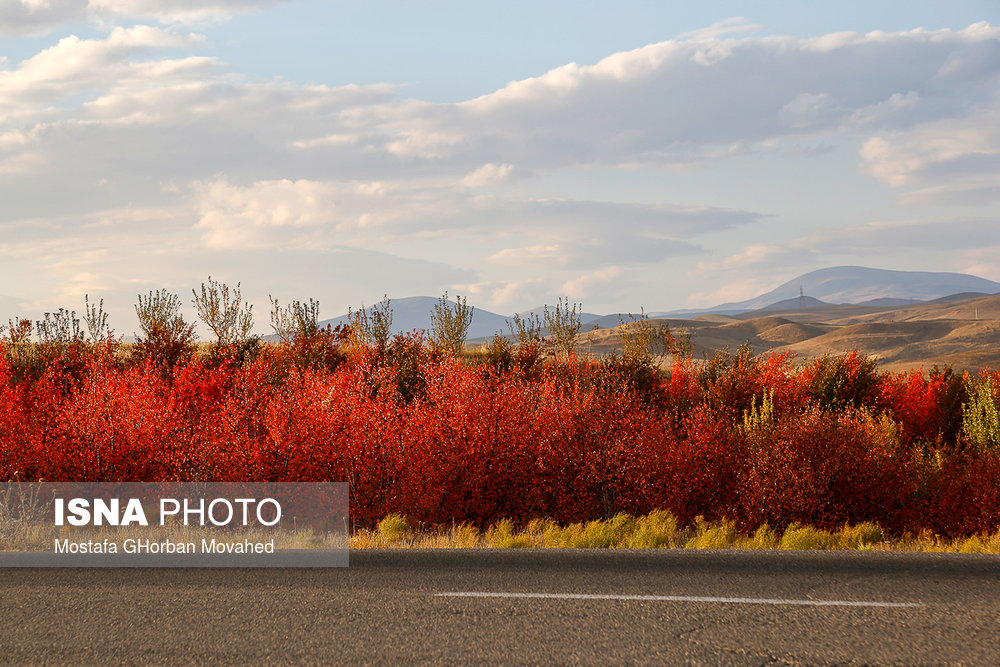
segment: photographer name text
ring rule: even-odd
[[[199,551],[197,542],[189,541],[157,540],[128,538],[121,542],[106,539],[100,540],[72,541],[68,539],[55,539],[54,544],[54,552],[60,554],[192,554],[203,553],[226,554],[271,554],[275,552],[274,540],[262,541],[245,540],[238,542],[226,542],[213,539],[202,539]]]

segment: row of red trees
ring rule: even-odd
[[[480,526],[507,517],[523,522],[537,516],[568,522],[667,508],[686,523],[696,516],[734,519],[743,529],[800,522],[826,528],[872,520],[895,532],[928,529],[946,536],[996,530],[1000,522],[1000,451],[963,433],[963,410],[975,382],[1000,387],[1000,372],[964,378],[946,370],[887,375],[861,355],[822,359],[799,367],[782,355],[721,354],[706,363],[680,357],[669,374],[657,375],[643,359],[553,362],[533,347],[462,359],[434,353],[413,336],[398,338],[384,349],[342,348],[335,339],[254,349],[218,348],[209,355],[164,359],[151,352],[128,361],[115,344],[67,347],[38,361],[39,350],[0,344],[0,480],[159,481],[348,481],[351,489],[351,515],[357,526],[370,526],[392,511],[425,523],[471,522]],[[26,352],[34,354],[34,370],[26,369]]]

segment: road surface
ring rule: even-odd
[[[0,572],[0,661],[10,663],[327,663],[750,664],[1000,664],[1000,558],[993,556],[843,552],[505,550],[403,551],[353,551],[349,568],[284,570],[262,569],[5,569]]]

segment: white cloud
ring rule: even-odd
[[[379,249],[401,271],[418,265],[447,283],[477,285],[496,303],[528,299],[536,288],[562,286],[579,297],[610,298],[628,278],[643,275],[647,294],[657,294],[666,260],[676,259],[689,269],[703,252],[699,289],[706,293],[721,281],[747,286],[744,272],[789,261],[798,251],[814,262],[837,252],[873,252],[879,243],[960,243],[941,231],[948,218],[908,231],[845,224],[850,234],[821,233],[784,246],[762,236],[726,258],[710,254],[723,231],[748,237],[763,214],[733,206],[713,206],[711,190],[692,190],[693,202],[677,203],[656,188],[621,185],[592,194],[579,184],[551,194],[539,185],[596,167],[647,169],[638,182],[673,178],[673,168],[709,169],[730,160],[734,171],[762,159],[794,167],[805,153],[862,145],[861,159],[874,184],[908,189],[898,195],[903,204],[995,203],[1000,186],[1000,30],[981,23],[964,30],[831,35],[811,39],[747,36],[749,26],[731,21],[694,34],[610,56],[593,65],[569,64],[461,104],[436,104],[399,98],[394,86],[300,86],[281,79],[253,80],[233,73],[211,56],[203,40],[174,27],[113,28],[100,40],[68,37],[24,62],[0,65],[0,229],[25,235],[21,244],[5,244],[0,253],[59,265],[63,282],[85,275],[107,282],[109,273],[95,268],[102,259],[79,249],[152,247],[169,259],[197,250],[204,257],[265,257],[269,250],[360,257],[365,249]],[[196,19],[202,9],[226,13],[263,5],[255,2],[116,2],[91,5],[53,0],[0,8],[0,24],[46,25],[43,17],[141,14],[166,22]],[[761,202],[734,189],[723,200]],[[169,273],[165,259],[151,275],[158,282]],[[393,283],[412,291],[405,276]]]
[[[397,132],[395,139],[387,143],[385,147],[391,154],[404,158],[410,157],[414,158],[433,159],[446,157],[452,153],[454,148],[463,142],[464,136],[457,132],[445,130],[433,130],[429,131],[418,128],[413,128]]]
[[[602,295],[611,286],[616,293],[622,289],[621,280],[623,273],[618,266],[610,266],[578,277],[565,282],[561,287],[561,292],[573,299],[582,299]]]
[[[920,265],[912,263],[917,258],[934,261],[924,270],[939,271],[960,271],[991,278],[996,272],[987,266],[1000,244],[1000,228],[990,218],[928,218],[923,219],[875,221],[865,223],[828,226],[782,243],[753,243],[719,260],[700,261],[688,275],[694,284],[721,285],[712,289],[699,290],[687,297],[687,305],[694,307],[704,307],[749,299],[769,290],[784,280],[818,267],[851,264],[916,271]],[[978,250],[969,250],[971,240]]]
[[[987,172],[979,175],[970,175],[961,182],[947,185],[928,187],[899,194],[896,199],[899,204],[906,207],[949,206],[980,206],[993,205],[1000,202],[1000,177],[996,174]]]
[[[43,32],[60,23],[77,21],[87,18],[87,0],[9,0],[0,5],[0,32],[8,34],[35,34]]]
[[[728,256],[719,261],[702,261],[697,263],[697,270],[702,273],[723,271],[742,270],[763,265],[805,265],[809,263],[811,252],[799,247],[795,247],[795,244],[785,245],[770,243],[755,243],[747,246],[740,252]]]
[[[797,129],[807,128],[813,126],[829,125],[831,121],[836,117],[837,113],[831,106],[829,95],[825,93],[816,94],[808,93],[801,93],[780,109],[778,113],[779,118],[792,128]]]
[[[433,167],[473,187],[504,182],[513,175],[512,164],[527,171],[591,163],[618,165],[696,165],[733,156],[732,146],[750,146],[819,134],[854,132],[860,125],[878,133],[957,117],[956,105],[973,103],[997,83],[997,71],[988,67],[990,53],[977,55],[978,69],[943,67],[946,61],[967,62],[977,47],[997,42],[999,30],[981,24],[962,31],[920,31],[805,39],[786,37],[729,37],[729,29],[745,31],[746,25],[728,23],[721,28],[612,55],[593,65],[569,64],[533,78],[516,81],[491,94],[456,105],[394,100],[390,87],[296,88],[280,81],[248,83],[222,71],[209,55],[157,61],[158,51],[198,47],[198,37],[145,26],[117,28],[104,40],[65,39],[12,70],[0,71],[0,112],[31,109],[36,123],[54,118],[105,123],[168,123],[186,134],[228,123],[257,135],[283,135],[285,142],[268,150],[293,153],[280,156],[284,164],[348,163],[366,171],[361,179],[380,171]],[[129,2],[105,3],[102,11],[136,11],[159,4],[178,12],[202,6],[194,2]],[[85,92],[89,104],[55,114],[45,106]],[[240,11],[259,3],[214,2],[204,6]],[[709,62],[698,62],[710,45],[720,54]]]
[[[943,136],[969,111],[955,108],[965,97],[975,102],[996,80],[996,73],[979,63],[978,76],[938,73],[946,60],[997,38],[998,30],[984,25],[956,31],[856,35],[832,40],[779,37],[731,39],[725,35],[673,40],[610,56],[592,66],[568,65],[458,105],[396,100],[392,86],[296,87],[280,80],[246,81],[227,72],[209,55],[162,58],[163,50],[202,48],[198,37],[147,26],[114,29],[104,40],[67,39],[0,75],[0,116],[7,116],[3,137],[31,140],[23,144],[5,144],[7,160],[30,151],[37,157],[14,165],[66,163],[68,172],[78,172],[85,152],[88,168],[177,182],[208,179],[219,172],[240,183],[270,180],[411,180],[429,175],[471,188],[506,186],[514,175],[589,164],[699,166],[788,141],[791,152],[799,151],[802,138],[826,134],[822,146],[862,127],[876,135],[863,151],[867,168],[885,183],[908,183],[925,158],[902,135],[912,127],[919,147],[922,129],[940,123]],[[712,40],[724,44],[728,55],[707,65],[693,60]],[[533,203],[533,214],[562,218],[571,204]],[[997,126],[987,101],[969,125]]]
[[[547,296],[555,291],[545,280],[535,278],[514,280],[477,282],[463,285],[454,285],[455,290],[459,293],[465,293],[474,296],[488,307],[496,309],[501,312],[510,312],[510,309],[518,304],[529,303],[533,304],[540,303],[551,297]]]
[[[706,206],[650,205],[625,202],[554,199],[496,201],[495,207],[502,210],[511,220],[522,219],[535,226],[543,219],[549,228],[572,232],[576,235],[589,233],[595,230],[603,230],[614,236],[636,233],[665,237],[687,237],[733,229],[758,222],[762,216],[754,212]]]
[[[1000,244],[1000,227],[993,218],[964,218],[950,217],[909,220],[877,221],[860,224],[829,227],[818,230],[791,243],[792,247],[802,248],[820,255],[873,255],[892,254],[903,248],[945,252],[961,250],[965,248]]]
[[[303,179],[296,181],[283,180],[258,182],[248,189],[234,186],[223,180],[195,184],[199,197],[200,218],[197,226],[205,232],[203,238],[208,246],[222,248],[259,247],[289,240],[289,228],[314,227],[331,221],[336,207],[334,190],[329,185]]]
[[[918,107],[921,97],[913,90],[906,93],[894,93],[887,99],[870,106],[861,108],[851,114],[850,118],[851,122],[861,125],[870,125],[887,122],[903,113]]]
[[[958,271],[1000,282],[1000,268],[996,261],[996,257],[1000,256],[1000,242],[963,252]]]
[[[731,17],[714,23],[707,27],[679,34],[676,39],[695,42],[699,41],[714,42],[723,37],[760,30],[763,26],[748,23],[745,17]]]
[[[830,258],[823,255],[829,249],[812,247],[802,237],[783,243],[751,243],[738,252],[728,255],[719,260],[698,261],[694,270],[688,273],[688,277],[693,285],[718,285],[713,289],[699,289],[687,296],[686,305],[690,307],[709,307],[724,303],[743,301],[757,296],[773,288],[784,279],[823,265]]]
[[[429,235],[437,241],[443,233],[454,239],[496,242],[513,234],[537,241],[533,244],[490,251],[483,261],[494,266],[527,266],[557,268],[579,268],[611,263],[623,265],[656,262],[666,257],[701,252],[698,246],[676,237],[721,230],[756,221],[756,214],[726,209],[651,207],[611,202],[547,201],[470,197],[450,179],[382,181],[336,181],[290,180],[260,181],[244,186],[218,178],[192,183],[199,219],[197,226],[206,245],[217,248],[263,247],[276,244],[321,246],[333,244],[407,243]]]
[[[462,178],[460,182],[464,187],[471,188],[481,188],[499,185],[507,182],[514,176],[514,167],[510,164],[496,164],[488,163],[468,174]]]
[[[686,300],[686,306],[693,308],[710,308],[725,303],[739,302],[756,297],[774,288],[776,283],[781,281],[773,275],[763,277],[752,277],[744,276],[736,280],[729,282],[714,290],[696,292],[689,295]],[[785,278],[792,278],[795,274],[785,272]]]
[[[0,33],[19,35],[42,34],[61,24],[122,18],[151,19],[164,23],[186,23],[225,19],[234,15],[277,4],[286,0],[8,0],[0,5]]]
[[[324,316],[333,317],[364,300],[369,304],[387,292],[393,295],[436,294],[445,285],[468,283],[477,277],[470,271],[419,258],[405,257],[389,252],[329,244],[323,247],[280,243],[263,247],[210,248],[201,243],[193,225],[198,212],[182,207],[138,210],[125,207],[82,218],[76,216],[60,221],[27,221],[18,227],[19,234],[8,233],[15,227],[6,223],[0,246],[0,269],[22,265],[32,276],[31,292],[17,294],[25,304],[0,315],[0,321],[14,314],[37,314],[64,306],[82,312],[84,294],[105,299],[105,309],[111,313],[110,324],[121,334],[132,334],[136,328],[133,305],[137,294],[164,287],[180,295],[184,304],[190,304],[191,290],[209,275],[232,284],[242,281],[244,295],[254,303],[259,332],[267,333],[268,293],[285,300],[314,297],[322,300]],[[186,307],[186,317],[195,318],[193,309]]]
[[[554,261],[565,255],[565,250],[563,246],[557,243],[552,244],[536,245],[513,248],[505,248],[488,257],[487,261],[494,264],[508,266],[529,265],[544,262]]]
[[[28,110],[41,111],[45,105],[64,100],[77,94],[111,88],[136,90],[145,89],[154,84],[163,84],[165,80],[203,75],[205,66],[213,62],[208,58],[188,58],[181,60],[137,62],[132,58],[141,53],[155,49],[193,47],[201,41],[197,35],[183,35],[148,26],[136,26],[131,28],[115,27],[106,38],[82,40],[74,36],[65,37],[55,45],[22,62],[17,69],[0,71],[0,114]]]
[[[826,227],[783,243],[754,243],[717,261],[700,261],[688,275],[693,284],[719,285],[713,289],[701,289],[687,297],[687,306],[705,307],[752,298],[797,275],[819,267],[849,264],[915,270],[921,265],[911,263],[915,257],[934,261],[925,269],[935,271],[959,271],[990,278],[997,273],[987,265],[1000,245],[1000,229],[988,218],[953,219],[934,218],[930,219],[883,221]],[[971,238],[978,250],[968,250]]]
[[[198,21],[231,16],[235,14],[254,10],[279,3],[286,0],[90,0],[88,6],[91,13],[98,16],[153,17],[166,22]]]
[[[854,132],[860,123],[877,132],[885,123],[906,124],[950,116],[971,97],[979,97],[996,78],[996,71],[982,68],[977,77],[941,76],[938,71],[948,58],[996,41],[999,29],[978,24],[962,31],[921,31],[841,35],[802,39],[793,37],[676,39],[613,55],[593,65],[568,64],[538,77],[512,82],[500,90],[458,105],[412,105],[383,113],[383,131],[397,134],[402,145],[413,143],[437,159],[468,160],[474,155],[493,163],[509,162],[535,169],[572,163],[673,163],[706,153],[691,147],[720,147],[716,155],[725,156],[733,143],[769,141],[804,135]],[[706,43],[713,45],[715,56],[705,61]]]
[[[908,129],[874,137],[866,141],[861,151],[864,169],[884,184],[893,187],[917,187],[915,191],[900,194],[899,201],[903,204],[913,205],[954,204],[992,204],[1000,199],[1000,95],[994,105],[983,108],[977,108],[958,117],[923,123]]]

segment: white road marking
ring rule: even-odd
[[[779,605],[818,606],[867,607],[902,608],[924,607],[922,603],[902,602],[789,599],[665,595],[594,594],[558,593],[479,592],[445,592],[435,594],[439,597],[490,598],[606,600],[655,601]]]

